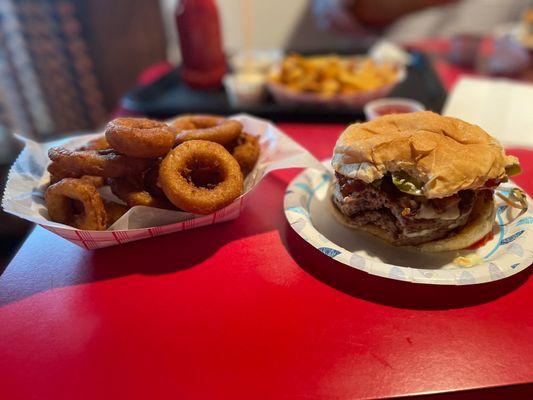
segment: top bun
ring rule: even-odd
[[[488,179],[504,179],[506,175],[505,167],[519,162],[516,157],[506,155],[500,143],[479,127],[454,118],[442,116],[428,111],[387,115],[369,122],[352,124],[340,135],[335,147],[332,162],[333,169],[342,175],[369,183],[384,176],[388,172],[402,171],[422,184],[422,194],[428,198],[441,198],[450,196],[461,190],[480,188]]]

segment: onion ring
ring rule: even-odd
[[[65,178],[77,178],[77,176],[73,175],[68,171],[59,168],[57,164],[53,162],[47,168],[50,174],[50,184],[56,183]],[[88,175],[84,175],[78,178],[92,184],[97,188],[104,186],[106,182],[104,177],[98,176]]]
[[[106,127],[105,136],[111,147],[119,152],[128,156],[144,158],[155,158],[167,154],[174,144],[175,134],[175,130],[170,127],[165,123],[144,118],[118,118],[109,122]]]
[[[85,175],[90,175],[106,177],[118,177],[138,174],[150,167],[153,161],[149,159],[130,157],[120,154],[111,149],[103,150],[87,150],[83,151],[77,150],[71,150],[61,147],[50,148],[48,153],[49,158],[54,162],[58,170],[68,171],[69,177],[79,177]]]
[[[107,218],[103,202],[96,188],[91,184],[83,180],[70,178],[66,178],[48,187],[45,193],[45,201],[48,209],[48,213],[52,221],[71,225],[79,229],[88,230],[105,230],[107,226]],[[76,202],[80,202],[82,206],[81,213],[76,212]]]
[[[243,176],[238,163],[224,147],[217,143],[200,140],[192,140],[184,143],[171,150],[167,156],[162,161],[159,172],[159,184],[170,201],[180,209],[197,214],[209,214],[228,205],[243,193]]]
[[[111,226],[129,210],[129,207],[125,205],[110,201],[104,202],[104,207],[106,212],[107,220],[107,227]]]
[[[102,135],[94,139],[90,140],[85,144],[76,149],[78,150],[101,150],[108,149],[111,147],[106,139],[105,135]]]
[[[253,169],[258,159],[260,154],[260,150],[259,141],[257,137],[244,132],[239,136],[235,145],[231,151],[232,156],[236,159],[240,166],[244,176],[248,175]]]
[[[95,186],[95,188],[99,188],[105,185],[106,183],[106,178],[99,176],[87,175],[83,175],[80,179]]]
[[[197,129],[197,126],[193,123],[191,119],[192,115],[184,115],[179,117],[178,117],[171,122],[170,125],[172,127],[176,130],[176,133],[179,133],[185,130],[192,130]],[[214,118],[218,118],[218,116],[209,116]]]
[[[166,198],[163,199],[152,196],[149,192],[145,190],[142,184],[142,179],[138,178],[136,179],[132,177],[126,177],[124,178],[109,178],[109,184],[112,192],[120,199],[126,203],[129,207],[138,206],[142,206],[166,209],[175,209],[174,205],[169,202]]]
[[[158,186],[159,170],[159,165],[156,165],[146,170],[143,176],[143,181],[145,190],[149,192],[152,196],[166,200],[167,198],[162,189]]]
[[[52,184],[56,183],[62,179],[67,178],[77,178],[80,176],[72,172],[62,168],[57,164],[58,163],[53,162],[48,165],[47,169],[50,174],[50,184]]]
[[[195,140],[205,140],[218,143],[224,145],[229,143],[237,138],[242,131],[243,127],[241,123],[235,120],[227,119],[218,116],[206,115],[187,115],[178,118],[171,122],[171,126],[177,130],[175,144],[180,144],[186,141]]]

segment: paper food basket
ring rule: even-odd
[[[175,232],[182,231],[235,219],[240,215],[249,194],[269,172],[279,169],[298,167],[312,167],[323,169],[322,165],[306,150],[290,138],[270,122],[247,115],[242,114],[231,117],[242,122],[245,132],[259,137],[261,152],[259,159],[254,169],[247,177],[244,184],[244,193],[230,205],[210,215],[196,215],[180,211],[159,209],[141,206],[133,207],[110,227],[105,231],[90,231],[78,229],[49,220],[44,200],[44,192],[49,181],[49,174],[46,169],[49,162],[47,152],[50,147],[62,145],[68,148],[76,148],[98,135],[102,132],[68,138],[48,143],[39,143],[20,137],[25,146],[10,170],[2,201],[2,208],[6,212],[35,223],[73,243],[86,249],[96,249],[125,243]],[[111,192],[107,186],[100,191],[103,198],[120,202]]]

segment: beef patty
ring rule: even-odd
[[[452,196],[440,199],[427,199],[422,196],[413,196],[400,191],[392,182],[390,175],[369,184],[362,181],[349,178],[337,173],[337,180],[333,192],[333,200],[338,209],[345,215],[350,218],[354,226],[362,226],[370,224],[377,226],[389,234],[396,245],[414,245],[446,237],[453,231],[467,223],[478,193],[474,190],[463,190]]]

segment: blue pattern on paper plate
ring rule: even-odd
[[[333,258],[339,254],[340,254],[340,251],[337,250],[332,248],[326,247],[319,247],[318,250],[330,257]]]
[[[460,275],[458,281],[458,283],[463,284],[475,284],[476,282],[475,278],[474,277],[471,273],[467,271],[463,271]]]
[[[533,224],[533,217],[527,217],[520,219],[516,224],[516,226],[518,226],[526,224]]]
[[[313,191],[310,186],[306,183],[300,182],[296,183],[295,182],[295,186],[299,188],[304,190],[305,191],[310,195],[312,196]]]
[[[494,263],[489,263],[488,269],[491,277],[493,280],[497,280],[502,278],[504,277],[503,273],[499,267]]]
[[[352,266],[358,269],[364,270],[366,265],[366,259],[361,256],[355,253],[352,253],[352,254],[349,261],[351,266]]]
[[[526,231],[523,230],[521,230],[506,238],[501,240],[500,243],[502,245],[510,243],[519,237]]]
[[[512,243],[507,249],[507,253],[514,254],[520,257],[522,257],[524,254],[523,248],[518,244],[516,243]]]
[[[406,277],[404,272],[398,267],[395,266],[390,269],[388,276],[391,278],[399,280],[406,280]]]
[[[291,223],[292,228],[298,233],[299,233],[303,230],[306,225],[306,223],[305,219],[301,218]]]
[[[484,256],[484,259],[488,259],[490,257],[498,250],[502,243],[501,243],[504,237],[505,233],[505,224],[504,222],[501,214],[507,209],[507,205],[502,205],[497,208],[496,217],[498,221],[498,223],[500,227],[499,238],[494,247],[489,253]]]
[[[290,211],[298,213],[302,215],[307,216],[308,214],[304,208],[300,206],[295,206],[287,208],[288,211]]]

